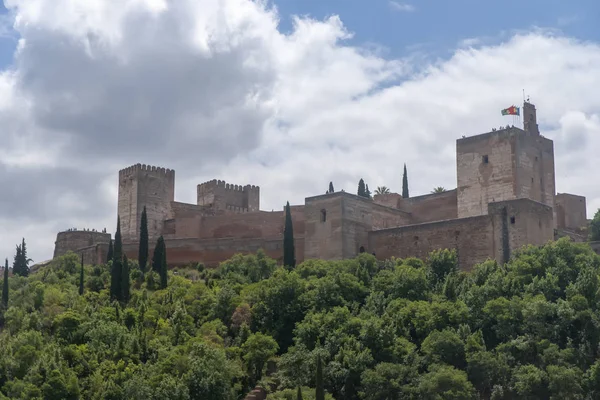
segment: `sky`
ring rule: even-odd
[[[400,192],[404,162],[407,166],[411,195],[427,194],[435,187],[456,188],[455,140],[463,135],[475,135],[512,122],[509,117],[502,117],[499,110],[522,103],[523,89],[537,108],[541,134],[554,140],[557,191],[585,195],[590,219],[600,206],[600,192],[595,171],[600,139],[600,28],[600,2],[543,0],[490,2],[475,1],[285,0],[265,1],[229,0],[4,0],[0,13],[0,257],[13,258],[16,244],[24,237],[33,262],[51,259],[56,233],[71,227],[116,230],[118,170],[137,163],[176,169],[176,200],[193,203],[197,184],[214,178],[237,184],[260,185],[262,210],[281,209],[285,203],[302,204],[305,197],[323,194],[332,180],[336,190],[355,192],[360,177],[373,189],[383,185]]]

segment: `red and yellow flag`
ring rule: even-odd
[[[513,105],[511,107],[501,110],[502,115],[520,115],[520,108]]]

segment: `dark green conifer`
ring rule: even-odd
[[[291,269],[295,268],[296,261],[295,256],[295,250],[293,230],[293,224],[292,220],[290,206],[288,201],[285,208],[285,220],[283,240],[283,263],[286,268],[291,270]]]
[[[163,240],[161,235],[157,241],[155,247],[152,260],[152,270],[157,273],[160,274],[161,269],[162,257],[162,248],[161,241]]]
[[[300,385],[297,390],[297,400],[303,400],[302,395],[302,391]]]
[[[112,238],[111,238],[109,242],[109,246],[107,255],[107,259],[106,261],[107,263],[113,259],[114,253],[113,243]]]
[[[8,259],[5,259],[5,264],[4,269],[3,280],[2,301],[2,307],[5,309],[9,308],[8,307],[9,292],[8,275]]]
[[[21,255],[20,264],[20,275],[26,277],[29,275],[29,263],[31,260],[27,258],[27,250],[25,240],[23,237],[21,247],[21,252],[20,257]]]
[[[124,303],[128,302],[130,298],[130,271],[127,257],[124,253],[123,257],[122,268],[122,277],[121,288],[122,292],[121,299]]]
[[[145,274],[147,264],[149,249],[149,240],[148,233],[147,216],[146,207],[144,206],[141,217],[140,233],[139,254],[138,258],[140,271]]]
[[[117,230],[115,235],[115,239],[113,251],[113,261],[111,271],[111,289],[110,291],[112,299],[116,299],[120,301],[122,298],[122,289],[121,285],[122,281],[122,264],[123,260],[122,247],[120,227],[120,217],[118,217]]]
[[[80,277],[79,282],[79,295],[83,295],[84,289],[84,263],[83,258],[84,260],[83,253],[82,252],[81,259]]]
[[[163,289],[167,287],[168,270],[166,248],[163,236],[162,235],[158,238],[154,253],[152,267],[154,271],[158,273],[160,277],[160,287]]]
[[[366,184],[365,189],[365,197],[370,199],[372,198],[371,195],[371,191],[369,189],[368,184]]]
[[[330,182],[329,185],[329,193],[334,193],[334,187],[332,182]]]
[[[409,191],[408,186],[407,171],[406,164],[404,164],[403,178],[402,187],[402,197],[405,198],[409,198]]]
[[[17,245],[16,248],[16,253],[14,257],[13,266],[13,275],[20,275],[21,265],[21,258],[22,260],[21,253],[21,245]]]
[[[364,180],[361,178],[359,181],[357,195],[362,197],[366,197],[366,192]]]
[[[320,355],[317,356],[316,380],[316,392],[315,399],[318,400],[325,400],[325,396],[323,378],[323,374],[321,360]]]

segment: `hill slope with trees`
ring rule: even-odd
[[[600,258],[586,246],[562,239],[542,247],[524,249],[503,267],[489,260],[468,273],[457,271],[456,254],[448,250],[432,253],[426,262],[415,259],[378,261],[364,253],[355,259],[332,262],[310,260],[291,268],[279,267],[263,253],[234,257],[213,271],[200,265],[169,271],[166,288],[156,270],[141,271],[136,260],[127,260],[128,278],[120,281],[131,287],[127,295],[111,300],[111,264],[81,267],[79,257],[71,252],[28,276],[8,276],[7,306],[3,299],[0,338],[0,398],[31,399],[240,399],[258,384],[268,389],[270,399],[314,399],[321,380],[326,399],[592,399],[600,397],[600,294],[599,290]]]

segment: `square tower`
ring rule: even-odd
[[[537,129],[534,106],[526,102],[524,109],[529,120],[526,124],[528,131],[511,127],[457,140],[457,188],[458,218],[462,218],[488,214],[488,203],[525,198],[550,206],[554,211],[555,191],[554,151],[552,140],[542,137]]]
[[[230,184],[217,179],[197,185],[197,204],[200,206],[206,206],[214,208],[216,210],[228,210],[234,212],[254,212],[259,211],[260,203],[260,187],[248,184],[244,186],[240,185]]]
[[[148,222],[148,232],[150,240],[155,239],[162,233],[163,221],[168,218],[171,203],[174,199],[175,183],[175,170],[146,165],[138,164],[119,171],[118,212],[120,218],[123,241],[135,241],[139,240],[141,221],[141,215],[145,205]]]

